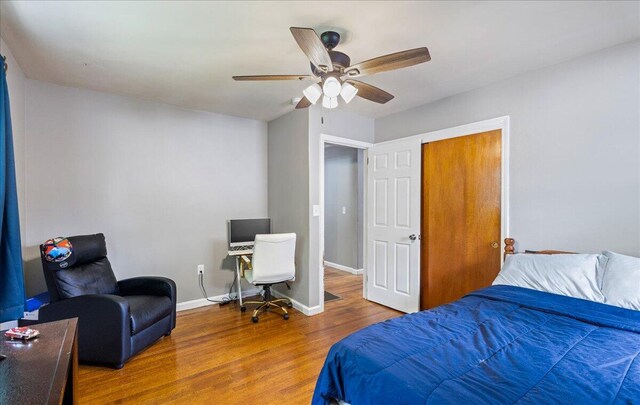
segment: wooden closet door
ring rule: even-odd
[[[474,290],[490,285],[500,270],[501,258],[501,131],[498,130],[423,144],[422,209],[421,288],[421,309],[431,308],[457,299]]]

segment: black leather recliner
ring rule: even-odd
[[[40,308],[38,321],[46,322],[74,317],[78,317],[78,346],[79,360],[84,363],[108,365],[120,369],[128,359],[162,337],[170,334],[176,323],[176,285],[171,279],[160,277],[138,277],[117,281],[108,260],[104,234],[76,236],[67,238],[71,246],[71,255],[53,258],[44,251],[51,251],[52,243],[41,245],[41,256],[46,283],[50,294],[51,303]]]

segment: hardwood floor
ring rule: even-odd
[[[331,269],[325,269],[325,289],[344,298],[326,303],[324,313],[309,318],[293,309],[288,321],[273,313],[262,315],[258,324],[251,323],[251,312],[241,313],[237,305],[211,306],[178,313],[177,325],[171,336],[162,339],[132,359],[120,370],[87,366],[80,366],[78,380],[79,403],[169,403],[173,402],[214,403],[309,404],[313,392],[316,379],[331,345],[351,333],[371,324],[401,315],[401,313],[362,298],[362,277]]]

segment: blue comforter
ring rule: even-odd
[[[494,286],[473,293],[455,302],[430,310],[408,315],[373,325],[351,335],[334,345],[329,352],[317,382],[312,404],[326,404],[331,397],[356,405],[363,404],[535,404],[562,403],[595,404],[605,403],[626,404],[640,403],[640,311],[633,311],[588,301],[510,286]]]

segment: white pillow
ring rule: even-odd
[[[607,304],[635,310],[640,310],[640,258],[629,256],[607,251],[604,254],[608,259],[603,279],[602,290],[605,297],[605,303]]]
[[[517,254],[508,256],[501,271],[492,285],[510,285],[599,302],[604,302],[604,297],[599,288],[597,277],[597,271],[599,258],[603,255],[589,254],[556,254],[552,255],[538,254]]]

